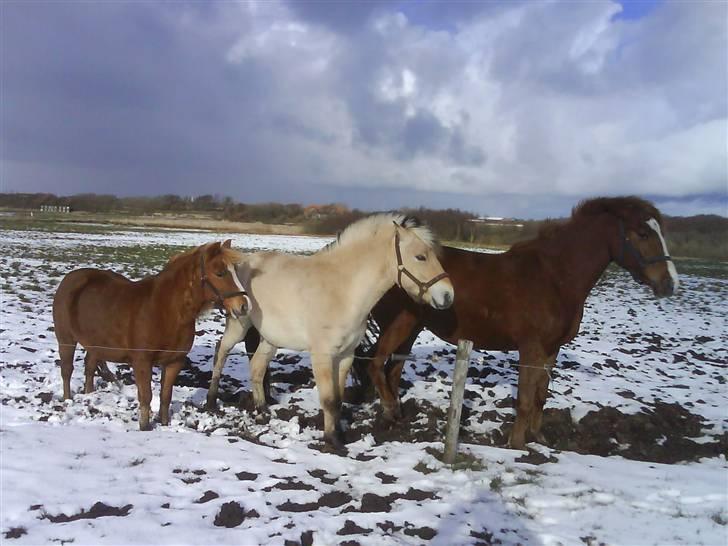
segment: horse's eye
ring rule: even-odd
[[[225,276],[228,272],[227,270],[216,271],[216,276],[220,277],[221,278]]]
[[[639,238],[644,240],[645,238],[646,240],[649,236],[649,235],[646,231],[639,231],[638,234]]]
[[[416,260],[421,261],[425,261],[426,259],[425,255],[420,254],[415,256]]]

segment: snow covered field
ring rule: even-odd
[[[0,480],[0,541],[4,544],[425,544],[726,544],[728,512],[727,418],[728,274],[695,267],[683,272],[681,294],[658,302],[622,272],[608,273],[589,298],[580,336],[560,353],[543,429],[553,448],[532,445],[529,453],[503,449],[504,437],[512,420],[516,381],[515,354],[474,353],[468,381],[462,434],[464,461],[451,470],[437,459],[448,402],[454,348],[423,332],[414,348],[415,360],[406,366],[403,425],[390,431],[381,426],[376,403],[346,406],[348,457],[322,453],[320,413],[307,355],[282,350],[272,364],[274,392],[279,401],[268,416],[258,416],[237,408],[238,391],[249,391],[247,357],[231,354],[220,389],[224,404],[213,414],[202,411],[214,347],[224,327],[218,312],[200,319],[191,368],[182,372],[174,390],[172,425],[138,432],[136,391],[128,367],[113,365],[121,380],[113,385],[97,380],[97,391],[63,403],[51,313],[52,294],[63,275],[82,265],[111,268],[134,277],[157,270],[172,252],[227,236],[196,232],[149,232],[101,230],[91,233],[0,230],[0,266],[2,270],[2,308],[0,316]],[[273,249],[312,253],[329,239],[231,234],[234,246],[252,250]],[[81,390],[83,353],[79,349],[72,387]],[[153,409],[158,407],[158,372]]]

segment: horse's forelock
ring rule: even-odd
[[[244,254],[238,250],[231,248],[222,246],[221,249],[223,260],[226,264],[234,266],[242,262],[244,258]]]

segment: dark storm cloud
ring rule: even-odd
[[[265,121],[258,108],[270,93],[268,70],[252,61],[231,68],[224,58],[225,47],[237,36],[240,26],[211,35],[195,35],[196,28],[184,29],[178,6],[138,3],[32,3],[7,5],[3,9],[3,78],[5,99],[2,126],[5,159],[12,162],[8,174],[21,176],[25,169],[40,164],[51,166],[42,176],[37,169],[30,189],[53,189],[57,180],[74,185],[73,191],[95,188],[122,193],[177,192],[208,192],[210,182],[232,188],[236,183],[247,187],[254,199],[264,197],[243,173],[265,174],[269,163],[253,135]],[[72,175],[64,176],[63,167],[73,167]],[[207,8],[202,17],[218,17]],[[192,3],[195,15],[201,13]]]
[[[74,192],[226,194],[245,201],[346,201],[356,206],[382,208],[411,204],[476,208],[492,214],[541,215],[569,209],[575,200],[590,193],[645,193],[668,199],[672,207],[716,207],[701,196],[724,192],[726,182],[725,147],[728,83],[726,76],[726,5],[718,4],[657,3],[643,17],[618,18],[619,6],[606,0],[579,3],[503,2],[270,2],[5,2],[0,9],[1,73],[0,132],[4,190]]]

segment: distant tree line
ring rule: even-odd
[[[58,196],[47,193],[0,193],[0,208],[40,210],[42,206],[70,206],[72,211],[134,214],[163,213],[204,213],[213,218],[241,222],[260,222],[274,224],[302,224],[309,234],[335,234],[368,213],[337,204],[304,207],[299,204],[266,203],[258,204],[239,203],[230,198],[217,195],[205,195],[194,197],[183,197],[171,194],[149,197],[121,197],[88,193],[68,196]],[[428,223],[443,241],[454,241],[491,246],[507,246],[536,236],[544,221],[526,220],[503,222],[482,221],[475,214],[457,209],[440,210],[421,208],[402,210],[415,215]],[[728,260],[728,218],[714,215],[700,215],[689,217],[665,217],[665,225],[671,253],[678,256]]]

